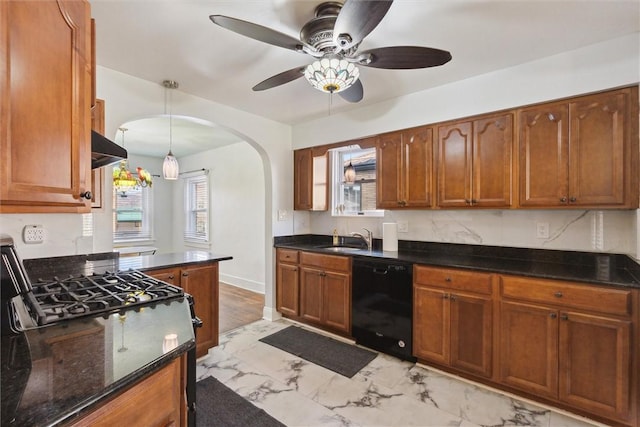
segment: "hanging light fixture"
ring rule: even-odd
[[[351,155],[350,153],[349,163],[347,167],[345,169],[344,174],[345,182],[351,184],[355,183],[356,176],[356,172],[351,160]]]
[[[164,160],[163,165],[163,177],[167,180],[177,180],[179,173],[179,164],[172,152],[172,125],[171,102],[169,102],[169,140],[170,142],[169,151]],[[165,89],[165,115],[167,110],[167,93],[169,89],[175,89],[179,86],[176,81],[166,80],[162,82]]]
[[[334,56],[329,56],[315,61],[306,67],[304,74],[307,81],[315,88],[323,92],[332,94],[341,92],[347,89],[355,83],[359,77],[359,69],[352,63]]]
[[[129,190],[141,187],[151,187],[152,183],[152,177],[150,173],[144,169],[140,167],[137,168],[137,176],[133,175],[129,169],[128,158],[120,162],[118,166],[113,168],[113,184],[116,191],[120,192],[124,195],[128,189]],[[124,149],[125,142],[124,140],[125,136],[125,132],[129,129],[122,127],[118,128],[122,133],[122,146]]]

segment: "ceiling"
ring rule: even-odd
[[[272,75],[313,62],[312,57],[247,38],[213,24],[208,17],[212,14],[221,14],[263,25],[299,39],[300,28],[312,17],[319,0],[91,0],[92,16],[96,19],[97,61],[99,65],[159,84],[166,79],[178,80],[181,91],[291,125],[326,116],[329,112],[329,96],[314,89],[302,78],[278,87],[254,93],[252,87]],[[385,46],[406,45],[433,47],[450,51],[454,59],[443,66],[417,70],[390,70],[360,67],[360,78],[364,87],[364,100],[352,105],[336,95],[331,101],[331,113],[335,114],[500,69],[640,31],[640,0],[508,0],[396,0],[382,21],[361,43],[359,51]]]

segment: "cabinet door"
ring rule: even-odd
[[[558,314],[555,310],[543,307],[503,301],[500,306],[499,353],[499,380],[503,383],[539,395],[553,398],[557,397],[558,379],[557,371],[558,349]]]
[[[473,139],[472,190],[472,205],[484,207],[509,207],[512,203],[512,189],[513,175],[512,168],[513,132],[513,121],[511,113],[499,116],[476,120],[473,125],[474,135]]]
[[[438,206],[445,207],[468,206],[471,201],[471,178],[472,156],[472,122],[463,122],[438,127]]]
[[[566,104],[547,104],[519,111],[519,127],[520,131],[519,148],[519,205],[526,207],[562,206],[568,203],[568,109]]]
[[[182,269],[180,281],[182,287],[185,291],[193,296],[195,313],[201,319],[203,323],[202,327],[196,330],[196,355],[199,357],[206,355],[209,349],[216,346],[218,343],[218,264],[204,266],[192,267]]]
[[[313,170],[312,155],[311,149],[294,150],[294,210],[311,210],[313,206],[312,193]]]
[[[322,306],[323,302],[322,285],[323,271],[306,267],[300,267],[300,316],[307,320],[318,323],[322,322]]]
[[[80,195],[91,189],[90,126],[91,84],[90,49],[90,8],[88,2],[74,1],[42,2],[15,1],[0,3],[0,44],[3,56],[0,60],[0,86],[7,91],[2,97],[0,126],[0,212],[90,212],[90,201]]]
[[[450,302],[451,331],[450,340],[450,366],[475,374],[491,378],[492,370],[492,327],[493,323],[492,306],[492,301],[490,297],[484,297],[468,294],[452,293],[449,298]]]
[[[628,120],[626,116],[629,102],[627,90],[618,92],[601,94],[584,98],[569,104],[570,124],[570,142],[569,163],[570,167],[569,204],[578,206],[591,205],[624,205],[625,171],[625,142],[628,138]]]
[[[559,391],[560,399],[572,405],[600,414],[626,420],[629,416],[631,327],[630,322],[610,318],[606,318],[572,312],[560,314],[559,340],[560,344],[560,364]]]
[[[323,323],[332,328],[349,334],[351,329],[351,322],[350,313],[351,309],[350,286],[350,275],[342,273],[330,272],[326,272],[323,278]]]
[[[376,161],[376,182],[377,186],[376,203],[378,209],[390,209],[402,207],[401,180],[401,173],[402,161],[401,154],[402,138],[400,132],[395,132],[380,136],[377,146]]]
[[[433,129],[429,127],[420,127],[403,132],[402,135],[403,194],[402,196],[403,206],[410,207],[430,207],[432,204],[432,183],[433,177],[432,172],[433,154]]]
[[[420,286],[414,286],[414,311],[413,348],[414,356],[421,359],[430,360],[442,364],[449,364],[449,353],[450,320],[448,294],[444,291]]]
[[[299,312],[299,301],[298,297],[299,293],[298,266],[289,264],[278,263],[277,267],[276,286],[276,309],[282,313],[293,316],[298,316]]]

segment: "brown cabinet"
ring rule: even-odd
[[[328,255],[308,252],[300,252],[300,292],[299,296],[300,308],[300,318],[311,323],[345,334],[350,334],[351,328],[351,261],[349,257]]]
[[[438,126],[438,139],[437,172],[438,182],[437,203],[439,207],[508,207],[512,206],[513,169],[512,165],[513,151],[513,118],[511,112],[497,115],[485,116],[472,121],[461,121]]]
[[[91,126],[91,32],[89,3],[85,1],[60,0],[56,2],[0,1],[0,45],[2,49],[0,64],[0,86],[7,91],[2,97],[0,111],[0,211],[6,213],[43,212],[89,212],[91,203],[84,197],[91,188],[90,132]]]
[[[520,139],[519,156],[520,192],[520,207],[638,207],[637,175],[634,171],[637,167],[637,87],[577,98],[567,101],[538,105],[518,111]]]
[[[159,426],[186,426],[185,384],[181,359],[177,359],[165,367],[131,387],[86,416],[72,423],[72,427],[97,426],[109,427],[124,424],[134,427]]]
[[[291,316],[299,316],[299,270],[298,265],[299,253],[297,250],[281,249],[277,249],[276,254],[277,259],[276,270],[276,309],[283,314]]]
[[[415,208],[432,207],[432,199],[433,129],[429,127],[419,127],[402,131],[381,135],[376,145],[377,151],[376,159],[377,165],[377,208],[382,209]]]
[[[493,288],[491,275],[487,274],[415,265],[414,270],[414,335],[413,342],[414,354],[417,358],[488,378],[492,375]]]
[[[326,151],[322,152],[309,148],[294,151],[294,210],[309,210],[322,211],[327,210],[328,166],[328,155]]]
[[[196,356],[200,357],[206,355],[209,349],[218,345],[218,316],[219,290],[218,279],[219,275],[217,262],[209,264],[147,271],[145,273],[160,280],[182,287],[184,291],[193,296],[195,313],[203,322],[202,327],[196,330]]]
[[[622,290],[554,281],[502,276],[502,299],[500,307],[499,348],[499,382],[538,395],[554,399],[578,409],[619,421],[628,422],[631,415],[630,404],[632,393],[631,335],[632,291]]]

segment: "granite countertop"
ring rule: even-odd
[[[67,422],[89,411],[115,393],[123,390],[195,347],[195,340],[188,301],[182,298],[166,303],[153,304],[103,316],[80,318],[1,337],[1,426],[49,426]],[[228,260],[233,258],[202,251],[188,251],[177,253],[124,257],[112,252],[71,256],[31,259],[24,260],[23,264],[31,281],[55,277],[64,278],[74,276],[134,269],[144,271]],[[170,334],[177,334],[179,341],[168,348],[164,338]]]
[[[332,237],[322,235],[276,236],[273,243],[276,248],[288,248],[335,255],[398,260],[418,264],[467,269],[540,278],[573,281],[593,284],[640,289],[640,264],[627,255],[620,254],[517,248],[443,243],[408,241],[398,241],[398,252],[382,252],[382,240],[374,239],[373,250],[361,249],[350,249],[341,253],[331,249]],[[342,237],[345,246],[362,247],[362,240],[349,237]]]

